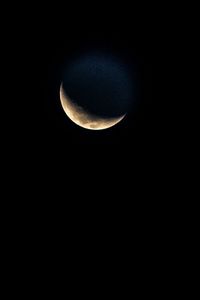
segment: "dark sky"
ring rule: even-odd
[[[126,184],[132,188],[135,181],[141,179],[140,183],[142,187],[142,181],[147,183],[153,181],[154,171],[159,165],[162,145],[163,131],[161,123],[163,111],[161,108],[163,92],[157,82],[160,76],[157,72],[157,66],[162,63],[162,57],[159,53],[160,37],[157,33],[151,16],[140,11],[132,14],[127,10],[120,19],[120,13],[102,15],[99,10],[92,14],[88,13],[76,22],[71,14],[67,19],[55,14],[45,16],[45,21],[41,19],[41,24],[34,29],[35,37],[35,59],[37,71],[37,95],[34,104],[40,113],[40,117],[35,124],[35,129],[39,134],[38,150],[42,159],[44,178],[46,175],[51,183],[58,176],[62,186],[74,180],[80,183],[83,178],[96,178],[96,182],[102,181],[99,187],[95,186],[99,190],[104,189],[104,184],[111,184],[112,178],[116,180],[116,188],[121,186],[122,190],[126,190]],[[91,49],[98,49],[115,54],[123,58],[130,70],[135,72],[138,91],[138,106],[128,113],[126,117],[116,126],[107,130],[93,131],[83,129],[71,122],[64,113],[59,101],[59,90],[62,77],[62,70],[64,62],[83,52],[91,51]],[[66,178],[61,175],[64,171]],[[102,179],[101,171],[104,175]]]
[[[17,68],[10,67],[7,81],[14,79],[8,90],[5,101],[9,103],[9,114],[1,113],[6,117],[5,128],[12,118],[13,122],[7,138],[11,143],[9,147],[9,160],[14,161],[10,168],[7,167],[9,182],[14,178],[17,188],[21,189],[25,196],[24,214],[28,216],[26,206],[30,205],[30,213],[35,210],[36,214],[40,213],[48,232],[50,224],[68,221],[73,214],[75,216],[70,228],[76,227],[78,215],[84,219],[87,213],[95,219],[97,214],[102,211],[102,225],[104,213],[119,220],[132,221],[138,220],[137,229],[144,224],[149,225],[157,212],[161,218],[166,205],[167,185],[171,178],[165,168],[173,151],[173,145],[169,148],[163,122],[167,119],[166,126],[170,126],[170,119],[166,117],[165,107],[173,107],[172,100],[168,97],[167,92],[160,83],[164,81],[168,84],[170,78],[168,73],[163,76],[169,51],[163,41],[165,37],[160,24],[156,18],[157,12],[144,7],[139,11],[133,8],[131,1],[129,9],[122,2],[118,11],[115,6],[110,10],[95,2],[95,6],[82,12],[80,7],[73,12],[64,7],[54,5],[51,9],[45,7],[45,11],[32,9],[32,15],[26,15],[28,22],[23,22],[19,31],[13,36],[10,56],[16,62]],[[70,61],[75,56],[93,49],[112,53],[123,59],[130,71],[134,73],[137,86],[138,105],[117,125],[109,129],[100,131],[85,130],[69,120],[61,106],[59,96],[63,65],[66,60]],[[16,96],[11,99],[9,90],[13,90]],[[35,217],[33,224],[38,223]],[[72,213],[70,206],[74,208]]]
[[[39,219],[43,220],[44,228],[41,234],[43,241],[48,231],[50,239],[53,231],[55,235],[64,230],[61,240],[67,240],[66,236],[76,227],[81,218],[80,229],[91,216],[94,221],[88,221],[88,227],[92,229],[97,215],[100,214],[99,227],[104,226],[104,220],[110,220],[113,232],[117,235],[123,224],[126,228],[120,231],[122,235],[132,229],[139,232],[142,226],[148,229],[154,221],[157,229],[161,224],[155,221],[158,215],[161,220],[166,208],[174,212],[174,205],[169,206],[169,200],[173,201],[174,194],[167,195],[173,169],[167,170],[167,166],[174,149],[173,143],[169,144],[163,124],[167,120],[165,126],[170,127],[171,118],[166,115],[166,108],[173,110],[173,96],[170,99],[167,87],[170,83],[170,72],[173,73],[175,69],[165,72],[169,57],[169,48],[174,46],[168,42],[161,22],[165,8],[161,11],[159,7],[153,8],[151,3],[146,3],[138,10],[131,1],[129,7],[122,2],[106,5],[94,1],[94,7],[86,7],[85,1],[74,3],[77,7],[73,10],[68,9],[69,4],[66,0],[64,5],[49,2],[44,9],[28,5],[29,9],[22,8],[21,12],[23,16],[21,24],[20,14],[16,13],[16,21],[9,27],[13,34],[6,33],[7,41],[2,47],[9,45],[8,57],[11,64],[6,68],[8,73],[4,76],[9,86],[1,101],[8,103],[8,111],[1,113],[5,120],[2,130],[9,128],[3,148],[8,147],[7,157],[2,157],[5,171],[9,184],[6,188],[6,193],[12,192],[11,200],[19,210],[21,198],[24,198],[21,211],[29,220],[29,215],[34,214],[32,227],[39,226]],[[66,59],[70,61],[74,56],[95,48],[118,55],[125,61],[131,72],[136,70],[136,79],[138,90],[138,106],[134,109],[117,125],[107,130],[97,131],[86,130],[77,126],[68,119],[60,105],[59,92],[63,64]],[[165,24],[168,29],[170,20],[167,14]],[[132,241],[133,232],[126,239]],[[2,56],[2,63],[8,59]],[[18,222],[20,217],[15,213]],[[10,96],[10,92],[14,92],[14,96]],[[163,90],[163,80],[166,84]],[[114,216],[116,222],[111,222]],[[144,250],[150,246],[145,245]],[[11,206],[10,201],[5,201]],[[26,227],[25,221],[22,228]],[[26,236],[31,236],[28,231]]]

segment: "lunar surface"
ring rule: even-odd
[[[84,108],[77,104],[75,100],[70,99],[70,98],[66,93],[63,87],[63,84],[61,84],[60,89],[60,98],[63,109],[68,117],[76,124],[84,128],[94,130],[99,130],[106,129],[115,125],[121,121],[125,116],[125,114],[124,114],[119,117],[104,118],[96,115],[88,111]]]
[[[133,82],[127,66],[122,60],[114,56],[97,52],[85,54],[68,61],[63,67],[63,71],[60,88],[60,98],[63,109],[69,118],[76,124],[84,128],[96,130],[106,129],[115,125],[121,121],[127,114],[131,108],[134,99],[133,92]]]

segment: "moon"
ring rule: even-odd
[[[63,87],[63,83],[61,83],[60,90],[60,99],[62,107],[67,116],[76,124],[86,129],[95,130],[100,130],[109,128],[115,125],[121,121],[125,116],[127,114],[124,114],[118,117],[104,118],[98,116],[88,111],[83,107],[77,104],[75,100],[70,98],[66,93]]]

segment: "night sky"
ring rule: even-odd
[[[98,222],[99,230],[105,226],[106,221],[110,222],[109,238],[115,233],[116,239],[122,227],[121,235],[131,242],[135,231],[142,240],[149,229],[149,240],[153,236],[150,227],[160,228],[160,222],[167,211],[174,211],[173,192],[170,196],[168,187],[173,169],[166,171],[170,162],[170,155],[174,150],[174,145],[167,142],[171,136],[164,130],[163,122],[167,128],[172,126],[166,111],[173,108],[173,96],[169,97],[170,74],[174,71],[165,72],[169,57],[164,31],[157,31],[161,24],[155,21],[156,9],[154,13],[146,8],[134,10],[130,1],[130,9],[122,3],[118,11],[114,7],[110,12],[107,7],[100,9],[95,1],[95,7],[82,13],[81,8],[72,12],[59,5],[51,10],[37,11],[29,22],[32,26],[26,29],[26,21],[13,38],[10,57],[17,63],[17,68],[12,65],[8,71],[12,75],[5,78],[10,85],[5,100],[9,105],[9,114],[2,112],[6,120],[5,127],[13,120],[10,133],[6,135],[8,141],[12,140],[9,146],[10,167],[5,159],[6,173],[10,183],[14,178],[15,184],[6,189],[14,193],[11,198],[20,209],[21,193],[24,200],[21,206],[21,212],[28,218],[33,214],[33,228],[43,221],[44,230],[40,233],[42,241],[49,233],[49,238],[52,242],[52,234],[64,242],[70,234],[77,238],[73,231],[81,232],[87,222],[87,231],[94,229],[91,240],[96,236],[94,221]],[[106,53],[123,61],[131,77],[134,93],[134,105],[129,108],[126,117],[115,126],[105,130],[87,130],[76,125],[65,114],[60,102],[59,92],[65,64],[72,62],[74,57],[93,52]],[[11,99],[9,92],[12,89],[16,96]],[[16,189],[20,190],[19,199],[15,194]],[[102,89],[99,95],[103,95],[106,91]],[[150,245],[144,245],[145,251]],[[127,83],[123,82],[123,90]]]
[[[159,159],[161,151],[163,134],[161,123],[162,115],[161,105],[163,92],[157,83],[159,76],[156,67],[161,61],[161,54],[159,57],[159,40],[156,34],[150,17],[145,17],[141,11],[139,15],[123,17],[124,22],[116,16],[105,16],[103,21],[102,16],[98,13],[87,18],[82,18],[80,22],[76,24],[72,21],[73,15],[67,20],[57,17],[52,20],[50,16],[43,24],[37,38],[37,59],[38,75],[37,82],[39,89],[36,101],[41,117],[35,124],[40,137],[39,151],[43,162],[43,171],[51,183],[57,179],[61,180],[60,186],[64,187],[69,180],[73,185],[73,181],[81,183],[84,178],[89,178],[96,182],[95,186],[98,191],[104,190],[105,186],[114,184],[115,189],[127,190],[132,189],[134,182],[139,182],[141,192],[148,191],[147,187],[142,187],[143,183],[150,185],[155,174],[154,170],[159,166]],[[122,59],[129,71],[136,87],[136,104],[119,124],[109,129],[97,131],[87,130],[76,125],[66,116],[60,104],[59,91],[62,78],[64,65],[83,53],[90,53],[95,50],[113,55]],[[66,178],[60,174],[65,173]],[[111,183],[113,177],[115,183]],[[59,18],[59,22],[54,21]],[[97,187],[97,182],[101,183]]]
[[[6,156],[2,155],[2,179],[6,178],[5,191],[3,202],[8,204],[7,217],[3,224],[5,228],[11,226],[11,233],[16,230],[16,241],[12,242],[12,234],[6,232],[7,239],[11,241],[11,255],[15,260],[19,261],[15,247],[19,250],[22,256],[27,253],[27,261],[37,261],[37,254],[40,258],[36,274],[45,268],[52,275],[52,259],[65,270],[64,262],[88,262],[83,249],[91,256],[97,254],[92,263],[102,262],[101,252],[115,261],[115,268],[119,267],[114,253],[118,254],[123,262],[129,267],[128,259],[138,264],[141,273],[155,281],[151,271],[155,269],[154,260],[158,260],[158,276],[163,267],[162,263],[170,261],[169,253],[174,254],[173,248],[168,241],[172,236],[168,231],[174,219],[178,220],[178,215],[187,216],[181,213],[182,201],[178,189],[182,183],[179,178],[177,161],[182,159],[182,168],[184,168],[183,154],[175,149],[175,143],[171,142],[171,131],[176,141],[183,132],[182,124],[177,121],[180,132],[175,132],[169,112],[173,112],[176,95],[168,91],[172,80],[171,75],[177,76],[173,66],[168,63],[174,55],[174,43],[169,43],[161,19],[168,30],[171,20],[168,13],[164,21],[165,2],[162,11],[157,3],[155,9],[151,2],[143,4],[139,10],[133,6],[133,0],[129,5],[122,1],[106,4],[95,1],[93,7],[86,7],[85,1],[76,2],[74,11],[69,9],[70,0],[60,4],[53,2],[45,3],[45,10],[35,3],[35,8],[29,3],[21,8],[22,20],[17,10],[15,14],[16,20],[10,24],[5,23],[3,27],[12,31],[12,35],[6,32],[6,42],[2,44],[2,48],[9,48],[8,59],[3,54],[1,62],[6,64],[7,73],[1,73],[9,86],[3,88],[6,92],[1,101],[8,104],[8,110],[1,113],[3,121],[2,129],[6,138],[1,144],[2,150],[6,149]],[[115,126],[105,130],[87,130],[76,125],[66,116],[61,105],[59,93],[65,64],[72,62],[74,58],[94,51],[117,57],[124,63],[131,77],[131,87],[134,91],[134,105],[130,105],[126,117]],[[174,242],[178,239],[182,222],[178,222],[178,230],[171,229],[175,237]],[[101,89],[98,96],[105,96],[105,90]],[[178,23],[179,29],[174,39],[178,36],[182,25]],[[122,99],[126,82],[122,83]],[[21,234],[24,248],[18,239]],[[68,250],[77,256],[74,260]],[[17,229],[17,223],[21,223],[21,229]],[[141,279],[142,286],[141,291],[146,288]],[[153,265],[149,268],[146,261]],[[90,94],[95,93],[94,86]],[[109,249],[109,244],[113,244],[113,248]],[[125,250],[120,253],[116,250],[121,249]],[[44,260],[49,267],[44,267]],[[43,250],[43,242],[46,246]]]

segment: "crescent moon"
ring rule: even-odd
[[[63,84],[61,84],[60,89],[60,98],[63,109],[67,116],[76,124],[84,128],[94,130],[100,130],[109,128],[115,125],[121,121],[125,116],[126,114],[123,115],[119,117],[113,118],[102,118],[93,114],[92,114],[82,107],[78,105],[67,96],[63,87]]]

